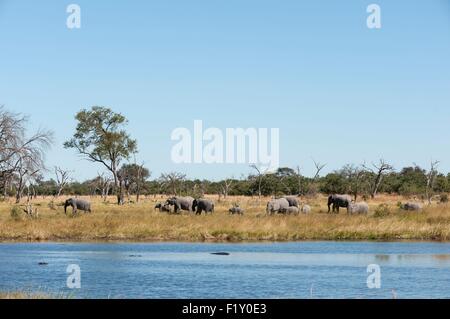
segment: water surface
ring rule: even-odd
[[[294,243],[222,244],[161,243],[149,244],[112,243],[72,244],[61,243],[25,244],[12,243],[0,244],[0,291],[43,291],[57,294],[62,293],[78,298],[377,298],[392,298],[393,292],[399,298],[450,298],[450,243],[308,242]],[[67,289],[67,267],[71,264],[78,264],[81,270],[81,290]],[[381,289],[367,289],[367,267],[371,263],[381,267]],[[217,252],[228,252],[228,256],[212,255]]]

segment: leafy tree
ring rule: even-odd
[[[122,114],[113,112],[110,108],[95,106],[88,110],[84,109],[77,113],[75,117],[78,122],[75,133],[72,139],[64,143],[64,147],[76,149],[78,153],[90,161],[100,163],[108,169],[113,175],[118,204],[121,205],[124,203],[124,185],[120,181],[118,173],[121,161],[128,159],[130,155],[137,151],[137,144],[136,140],[132,139],[124,129],[127,123],[127,119]]]
[[[425,194],[427,185],[427,180],[426,171],[418,166],[413,167],[409,167],[403,168],[398,177],[399,179],[398,183],[399,187],[395,192],[404,195],[412,195]]]
[[[320,189],[322,193],[329,194],[333,194],[346,193],[348,188],[348,184],[347,181],[343,175],[336,172],[328,174],[321,180],[321,185]]]

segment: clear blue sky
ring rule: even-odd
[[[89,178],[102,168],[82,160],[71,150],[63,150],[62,143],[73,135],[75,124],[73,117],[77,110],[94,105],[108,106],[124,114],[130,120],[129,131],[139,142],[139,160],[144,161],[156,178],[162,172],[174,170],[185,172],[188,176],[216,179],[232,175],[236,177],[249,172],[248,165],[175,165],[170,161],[171,132],[176,126],[192,127],[194,119],[202,119],[206,127],[280,127],[281,166],[302,166],[306,175],[313,172],[312,158],[327,164],[327,172],[348,163],[370,162],[382,157],[391,162],[398,168],[415,163],[427,166],[431,158],[442,160],[440,170],[450,172],[450,4],[447,0],[424,1],[365,1],[231,0],[112,1],[62,0],[46,1],[0,0],[0,104],[11,110],[28,114],[32,122],[29,130],[41,126],[54,130],[57,142],[47,157],[48,166],[58,165],[75,170],[77,179]],[[380,4],[382,12],[382,29],[370,31],[366,26],[366,7],[371,3]],[[81,6],[81,30],[66,29],[66,6],[74,2]]]

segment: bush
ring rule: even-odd
[[[374,215],[374,217],[385,217],[391,215],[391,211],[388,205],[386,204],[380,204],[376,209]]]
[[[10,214],[12,219],[16,220],[20,220],[22,217],[22,211],[19,206],[13,206],[11,209]]]
[[[440,197],[440,203],[448,203],[448,194],[441,194]]]

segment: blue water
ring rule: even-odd
[[[393,290],[398,298],[450,298],[450,243],[444,243],[311,242],[294,243],[226,244],[199,244],[167,243],[145,244],[115,243],[70,244],[62,243],[27,244],[0,244],[0,291],[40,291],[71,296],[75,298],[304,298],[393,298]],[[71,264],[78,264],[81,270],[81,289],[67,289],[67,266]],[[381,270],[381,289],[371,289],[367,288],[367,267],[371,264],[378,264]],[[215,252],[229,252],[229,256],[211,255]]]

